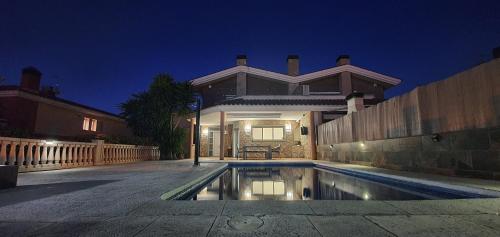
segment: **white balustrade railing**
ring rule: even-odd
[[[20,172],[42,170],[58,169],[89,166],[107,164],[113,164],[149,160],[159,160],[159,151],[158,147],[152,146],[143,146],[116,144],[104,144],[102,140],[95,140],[90,143],[44,140],[4,137],[0,137],[0,165],[18,165]]]

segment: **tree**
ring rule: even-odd
[[[144,92],[135,94],[124,103],[120,105],[122,112],[122,116],[124,116],[128,124],[133,130],[135,135],[146,138],[150,138],[160,148],[160,159],[175,159],[180,157],[183,153],[183,144],[186,138],[186,134],[185,130],[179,126],[181,122],[187,114],[191,113],[190,104],[194,102],[192,86],[187,82],[175,82],[173,78],[166,74],[159,74],[154,79],[148,90]]]

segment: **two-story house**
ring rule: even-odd
[[[275,158],[297,158],[316,159],[315,144],[315,129],[317,125],[344,115],[352,111],[379,103],[384,100],[384,91],[399,84],[401,80],[365,69],[350,64],[350,57],[346,55],[338,57],[335,67],[300,75],[299,66],[299,58],[296,54],[288,56],[287,61],[288,70],[287,74],[278,73],[248,66],[246,56],[241,55],[236,58],[236,66],[192,80],[195,90],[200,93],[203,99],[203,106],[201,112],[200,157],[249,157],[260,157]],[[191,119],[193,129],[196,121]],[[195,155],[192,146],[191,157]],[[191,138],[195,136],[192,128]]]

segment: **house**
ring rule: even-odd
[[[35,137],[76,140],[110,136],[117,137],[128,137],[132,136],[132,132],[127,126],[126,121],[119,116],[111,113],[57,97],[53,90],[41,90],[40,85],[42,74],[39,70],[33,67],[27,67],[22,70],[21,82],[19,86],[14,85],[0,86],[0,130],[11,130],[21,131]]]
[[[253,157],[268,158],[271,150],[273,158],[295,158],[316,159],[316,140],[315,127],[322,123],[383,101],[385,90],[400,84],[401,80],[352,65],[348,55],[339,56],[335,67],[300,75],[298,55],[291,55],[286,59],[288,70],[287,74],[278,73],[249,66],[245,54],[236,57],[236,66],[192,80],[192,84],[203,100],[200,122],[200,157],[207,157]],[[196,122],[193,117],[191,137],[193,142],[196,134],[193,126]],[[193,145],[190,156],[194,157]]]

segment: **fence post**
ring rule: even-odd
[[[94,148],[93,154],[95,154],[91,157],[93,157],[93,165],[104,165],[103,159],[104,153],[104,140],[92,140],[92,144],[93,142],[96,146]]]

